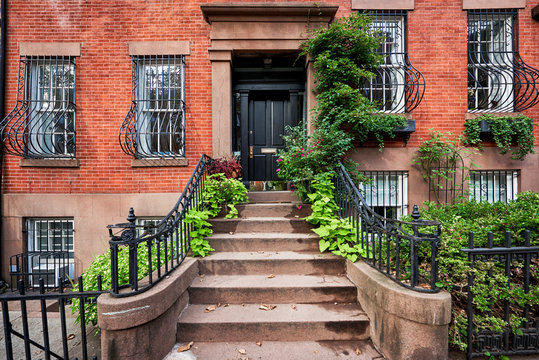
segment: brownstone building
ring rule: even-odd
[[[285,125],[308,119],[314,103],[312,63],[302,59],[296,60],[300,43],[314,30],[352,12],[369,11],[375,29],[381,30],[387,40],[380,49],[385,58],[375,77],[365,88],[365,95],[379,102],[381,112],[404,114],[410,124],[380,152],[377,146],[360,146],[350,155],[361,164],[361,170],[374,179],[373,185],[365,189],[371,205],[387,216],[399,216],[429,197],[428,187],[411,161],[418,147],[433,129],[462,134],[465,120],[483,113],[522,114],[536,120],[539,116],[539,62],[537,6],[538,1],[524,0],[489,1],[485,0],[330,0],[323,2],[249,1],[231,2],[105,0],[69,1],[7,0],[6,9],[5,117],[2,123],[3,141],[1,275],[8,278],[10,256],[25,252],[66,251],[69,274],[79,274],[95,256],[108,248],[107,224],[123,222],[131,206],[143,222],[164,216],[171,209],[202,153],[217,157],[234,153],[242,158],[245,180],[268,181],[274,179],[273,153],[284,145],[280,136]],[[470,179],[473,197],[508,201],[524,190],[539,191],[539,155],[528,155],[523,161],[513,160],[487,141],[483,153],[474,159],[480,167]]]

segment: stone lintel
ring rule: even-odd
[[[23,42],[19,44],[19,54],[22,56],[81,56],[81,47],[80,43],[74,42]]]
[[[355,10],[414,10],[414,0],[352,0],[352,9]]]
[[[463,0],[463,10],[486,9],[506,9],[525,8],[526,4],[526,0]]]
[[[190,55],[190,41],[134,41],[129,43],[129,55],[133,56],[154,55]]]

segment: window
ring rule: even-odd
[[[139,237],[146,233],[150,235],[154,234],[158,231],[157,230],[156,226],[162,221],[163,217],[151,217],[147,218],[137,218],[136,220],[137,232],[137,236]]]
[[[184,157],[184,110],[185,106],[184,97],[184,56],[133,56],[133,104],[120,131],[121,137],[125,136],[127,140],[122,145],[123,151],[138,158],[169,158]]]
[[[470,112],[506,112],[521,111],[530,107],[537,103],[539,95],[536,80],[539,76],[539,71],[526,65],[520,57],[518,50],[518,10],[468,10],[468,108]]]
[[[27,241],[27,257],[29,273],[31,273],[30,280],[30,284],[37,284],[39,277],[44,279],[46,286],[58,286],[58,276],[67,280],[67,276],[74,280],[74,232],[72,219],[29,219],[26,221]]]
[[[73,57],[46,56],[22,56],[19,63],[19,87],[17,97],[17,106],[3,121],[1,127],[7,141],[6,151],[29,158],[75,158],[75,61]]]
[[[382,57],[382,61],[379,67],[373,70],[375,77],[369,81],[366,81],[363,90],[364,95],[370,100],[379,104],[381,112],[392,113],[400,113],[410,111],[418,105],[423,95],[424,89],[424,79],[421,73],[412,66],[408,58],[407,49],[407,11],[374,11],[368,13],[372,19],[371,28],[374,34],[382,36],[383,40],[377,51]]]
[[[517,179],[519,175],[518,171],[510,170],[490,170],[486,171],[470,171],[470,178],[469,186],[470,194],[470,199],[473,199],[477,201],[498,202],[498,201],[506,203],[511,200],[516,199],[518,187]]]
[[[358,186],[364,196],[366,202],[375,212],[384,217],[389,218],[399,218],[407,213],[408,202],[407,195],[407,183],[408,173],[404,171],[368,171],[360,173],[371,179],[371,183],[363,183]]]

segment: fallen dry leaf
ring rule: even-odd
[[[256,342],[256,346],[257,344],[260,348],[262,345],[262,343],[263,342],[260,341]]]
[[[75,335],[73,334],[69,334],[67,337],[68,340],[71,340],[75,338]]]
[[[355,355],[360,355],[361,353],[360,349],[357,347],[356,348],[355,353],[357,354]]]
[[[275,275],[274,274],[270,274],[267,278],[275,278]]]
[[[246,350],[244,349],[239,349],[238,351],[240,354],[245,355],[246,354]]]
[[[263,251],[257,251],[257,253],[262,254],[265,252]]]
[[[215,305],[212,305],[210,306],[205,309],[206,314],[207,313],[208,313],[215,310],[216,309]]]
[[[190,342],[186,345],[180,346],[177,350],[177,352],[182,352],[186,351],[190,349],[194,342],[192,341]]]
[[[227,302],[226,305],[225,303],[223,307],[228,307],[229,305]]]
[[[218,303],[217,306],[218,308],[221,307],[221,303]]]
[[[297,310],[295,304],[292,304],[291,307],[293,310]]]
[[[318,350],[314,350],[315,355],[317,352],[318,354]]]
[[[259,309],[267,311],[270,310],[272,310],[277,307],[275,305],[271,305],[263,304],[259,307]]]
[[[233,232],[229,232],[230,235],[233,235],[235,233]]]

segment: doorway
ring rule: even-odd
[[[295,126],[305,118],[305,103],[304,99],[305,79],[305,69],[303,64],[297,64],[295,56],[266,57],[243,58],[233,61],[237,65],[233,71],[234,96],[233,117],[233,137],[232,141],[235,154],[240,157],[243,181],[247,184],[254,181],[260,182],[281,181],[277,174],[277,151],[284,149],[284,137],[286,126]]]

